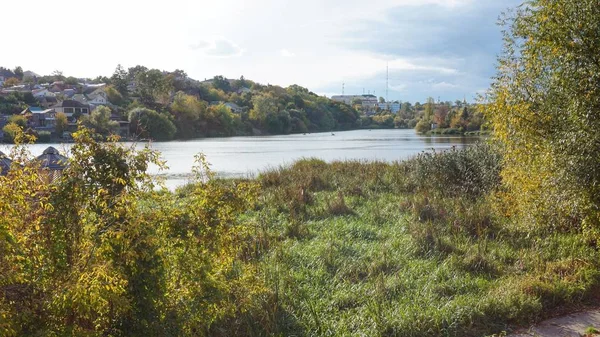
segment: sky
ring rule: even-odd
[[[110,76],[119,63],[126,68],[138,65],[170,71],[182,68],[190,77],[200,80],[218,75],[233,78],[244,77],[261,83],[286,86],[296,83],[322,95],[346,94],[371,93],[386,98],[386,76],[389,68],[388,99],[423,103],[428,96],[445,100],[467,99],[471,101],[488,87],[495,72],[495,63],[502,46],[500,28],[495,24],[502,11],[520,4],[521,0],[309,0],[296,1],[276,0],[145,0],[106,0],[99,2],[75,0],[30,0],[26,1],[2,1],[4,32],[0,52],[0,66],[13,68],[18,65],[42,75],[58,70],[68,76],[83,77]]]

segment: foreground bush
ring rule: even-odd
[[[256,190],[251,183],[221,184],[215,181],[200,181],[186,198],[176,198],[170,193],[154,191],[155,185],[145,172],[149,163],[161,164],[156,153],[149,150],[136,151],[113,143],[97,144],[86,130],[74,134],[75,144],[71,150],[68,167],[51,183],[46,172],[28,160],[26,150],[17,147],[13,152],[16,162],[7,176],[0,179],[0,336],[42,335],[153,336],[209,335],[214,326],[226,321],[228,328],[235,329],[238,322],[230,319],[240,317],[253,305],[253,298],[264,293],[263,288],[239,257],[246,229],[238,223],[237,216],[253,204]]]

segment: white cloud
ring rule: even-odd
[[[441,90],[454,89],[459,87],[459,86],[455,84],[442,81],[443,82],[434,83],[432,86],[433,89],[437,90]]]
[[[210,40],[202,40],[190,46],[190,49],[194,50],[198,50],[202,51],[205,55],[209,56],[218,57],[231,57],[240,56],[243,54],[244,50],[235,43],[224,38],[217,38]]]
[[[292,52],[286,49],[281,49],[283,50],[279,50],[281,51],[279,52],[282,57],[295,57],[295,54]]]

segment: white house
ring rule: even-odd
[[[109,103],[106,92],[102,89],[98,89],[88,95],[88,103],[94,105],[98,106],[99,105],[108,105]]]
[[[391,113],[395,113],[394,114],[399,112],[401,108],[401,104],[398,102],[388,102],[384,103],[378,103],[378,107],[382,110],[390,111]]]
[[[90,113],[90,106],[74,100],[65,100],[53,106],[52,109],[57,113],[61,112],[65,114],[70,121],[74,114],[85,115]]]
[[[56,94],[52,92],[50,92],[47,88],[43,88],[41,89],[37,89],[32,91],[34,98],[39,99],[45,97],[56,97]]]

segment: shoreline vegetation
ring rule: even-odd
[[[559,310],[597,303],[600,292],[599,254],[594,238],[575,230],[533,229],[509,216],[510,210],[502,201],[502,154],[492,145],[481,143],[465,149],[421,154],[409,160],[394,163],[351,161],[327,163],[316,159],[303,159],[289,166],[264,171],[255,179],[216,179],[201,156],[197,157],[196,182],[171,191],[159,189],[145,172],[148,162],[158,162],[158,153],[147,150],[138,151],[116,143],[98,143],[88,130],[75,133],[75,144],[65,170],[50,183],[40,184],[50,173],[28,158],[26,147],[16,146],[11,156],[15,161],[0,183],[0,260],[0,332],[6,336],[49,334],[101,335],[111,330],[114,334],[143,335],[265,336],[308,335],[478,336],[499,333],[549,316]]]
[[[2,126],[2,142],[11,143],[19,129],[35,137],[39,143],[46,143],[62,139],[82,126],[93,129],[100,135],[107,137],[112,134],[118,134],[125,139],[182,140],[212,137],[294,134],[369,129],[415,129],[423,134],[435,127],[452,129],[454,134],[481,130],[484,120],[477,104],[469,104],[465,101],[443,102],[428,98],[426,103],[387,102],[380,96],[378,105],[372,102],[377,98],[371,95],[356,96],[351,102],[336,100],[320,96],[301,86],[292,85],[285,88],[275,85],[264,85],[244,78],[232,79],[216,76],[209,80],[200,81],[190,78],[182,69],[171,72],[147,68],[139,65],[126,70],[119,64],[111,77],[98,76],[94,79],[80,79],[64,76],[59,70],[49,76],[25,77],[18,66],[14,71],[0,67],[3,77],[12,76],[0,93],[0,126]],[[50,106],[48,100],[61,102]],[[90,113],[71,112],[85,109]]]

